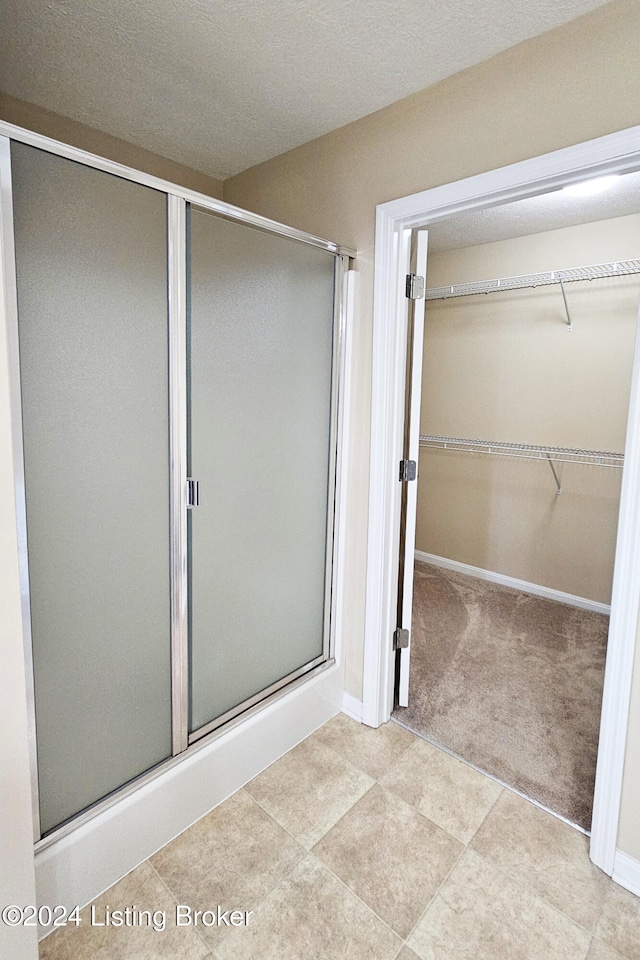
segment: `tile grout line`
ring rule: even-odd
[[[420,734],[406,726],[400,721],[393,717],[392,721],[412,735],[412,739],[390,762],[378,777],[373,777],[364,769],[342,755],[335,749],[321,740],[317,741],[349,768],[367,777],[371,782],[363,794],[353,801],[345,812],[308,848],[284,826],[246,789],[251,781],[234,791],[227,800],[240,792],[244,793],[267,818],[294,842],[299,849],[301,856],[252,906],[256,908],[275,892],[295,870],[306,857],[312,857],[315,863],[329,874],[371,914],[377,918],[400,942],[392,960],[397,959],[409,940],[459,863],[466,850],[471,849],[473,853],[489,863],[511,882],[515,883],[529,895],[539,900],[556,913],[587,934],[588,940],[583,960],[585,960],[594,942],[602,942],[590,931],[538,893],[528,887],[525,881],[511,875],[491,859],[471,848],[471,844],[505,789],[522,797],[545,812],[583,832],[580,828],[549,810],[483,771]],[[424,908],[418,919],[404,939],[401,935],[353,890],[326,864],[313,852],[313,848],[337,826],[340,822],[376,785],[409,807],[428,822],[462,845],[460,852]],[[424,814],[415,806],[409,803],[380,781],[393,767],[415,744],[422,741],[426,742],[495,782],[502,788],[467,842],[463,842]],[[208,953],[202,960],[219,960],[220,955],[214,946],[206,941],[199,928],[195,928],[199,939]],[[171,887],[148,858],[142,863],[147,863],[164,888],[169,894],[174,903],[179,903]],[[321,726],[296,746],[315,736],[322,728]],[[615,955],[624,960],[622,956],[613,951]]]
[[[406,942],[399,933],[393,929],[387,921],[386,921],[354,891],[325,863],[310,850],[309,855],[325,870],[333,876],[346,891],[363,905],[367,911],[377,918],[393,935],[401,941],[399,946],[398,953],[401,951]],[[397,956],[397,952],[394,956],[394,960]]]
[[[467,849],[472,849],[470,846],[473,840],[503,793],[505,789],[509,790],[517,795],[530,802],[535,806],[565,823],[569,826],[574,827],[579,833],[585,833],[581,828],[548,810],[529,798],[521,794],[517,791],[481,770],[439,745],[431,741],[407,727],[395,718],[389,718],[398,725],[407,730],[415,736],[418,742],[421,740],[427,742],[436,749],[442,749],[444,753],[453,758],[462,762],[467,766],[501,786],[502,790],[498,794],[473,834],[466,843],[463,843],[463,847],[460,853],[430,899],[424,910],[407,936],[404,942],[406,944],[409,939],[446,882]],[[527,886],[524,881],[517,877],[513,877],[505,870],[489,858],[484,856],[474,849],[471,851],[488,862],[505,876],[509,880],[516,883],[531,896],[535,897],[564,918],[586,933],[590,938],[587,947],[587,954],[590,947],[591,940],[594,939],[594,933],[589,930],[573,918],[569,916],[538,893]],[[442,830],[453,839],[461,842],[459,838],[455,837],[444,828],[437,824],[419,810],[413,804],[406,804],[409,806],[430,823]],[[398,757],[392,761],[382,775],[383,776],[414,744],[412,743],[407,746]],[[408,802],[399,796],[390,788],[384,786],[378,779],[374,782],[384,790],[387,790],[395,797],[406,803]]]
[[[319,838],[313,842],[312,847],[330,831],[353,807],[357,803],[362,799],[378,781],[365,771],[337,753],[334,749],[325,744],[320,741],[320,745],[327,749],[355,772],[368,778],[371,782],[365,791],[355,800],[353,802],[345,812],[341,814],[337,820],[327,828]],[[277,820],[275,816],[265,809],[262,805],[246,788],[252,781],[249,782],[240,788],[246,792],[263,811],[265,813],[273,819],[275,823],[283,829],[290,836],[306,850],[308,849],[285,827]],[[302,741],[299,743],[303,743],[315,736],[318,731],[315,731]],[[255,780],[263,774],[258,774]],[[287,756],[288,754],[283,755]]]
[[[448,830],[435,822],[415,806],[394,791],[392,788],[381,782],[381,778],[385,776],[394,765],[402,759],[422,738],[412,730],[397,721],[394,721],[400,726],[408,732],[412,734],[414,738],[413,742],[409,743],[397,756],[393,758],[385,769],[380,775],[380,777],[372,777],[367,771],[348,760],[331,747],[327,747],[340,759],[347,763],[355,769],[370,777],[373,781],[372,786],[377,785],[384,791],[390,793],[395,797],[410,807],[424,819],[437,828],[443,831],[451,838],[464,845],[462,841]],[[340,822],[340,821],[372,788],[371,786],[362,796],[355,801],[352,805],[323,835],[324,836]],[[486,816],[497,800],[500,793],[485,815]],[[378,728],[370,728],[373,729],[380,729]],[[477,832],[478,827],[474,833]]]
[[[446,875],[441,882],[425,907],[425,911],[434,898],[451,871],[466,849],[466,846],[457,838],[425,816],[422,812],[376,780],[373,786],[378,786],[382,790],[390,794],[393,798],[409,808],[420,817],[425,820],[432,826],[446,834],[449,839],[461,844],[462,848]],[[338,879],[340,883],[356,897],[397,936],[402,940],[404,945],[415,927],[411,928],[410,932],[406,938],[402,938],[401,934],[394,930],[388,922],[376,912],[374,908],[368,904],[343,880],[322,860],[314,853],[313,848],[309,852],[318,862],[334,876]],[[318,842],[328,835],[328,833],[341,821],[337,821],[332,828],[323,835]],[[352,806],[347,814],[354,808]],[[390,764],[388,769],[394,764]],[[368,793],[374,787],[371,787]],[[360,800],[367,795],[365,794]],[[421,914],[419,919],[424,915]]]
[[[462,849],[457,857],[431,897],[414,925],[407,936],[405,943],[408,947],[408,942],[418,926],[422,921],[431,906],[439,894],[443,886],[449,878],[467,849],[464,844]],[[410,947],[408,949],[414,949]]]
[[[275,885],[260,898],[256,905],[263,902],[267,897],[277,889],[280,885],[296,868],[307,857],[312,857],[319,865],[333,876],[344,887],[365,906],[367,910],[379,919],[395,936],[400,937],[384,920],[353,891],[325,864],[313,853],[313,848],[307,849],[287,828],[283,826],[270,814],[261,805],[258,800],[252,797],[248,794],[253,801],[263,813],[272,819],[275,824],[287,834],[290,838],[296,842],[303,852],[303,856],[277,881]],[[313,845],[314,846],[322,840],[326,834],[340,821],[336,821],[336,823],[325,832]],[[355,801],[354,805],[359,801]],[[366,792],[368,793],[371,787]]]
[[[333,826],[329,828],[317,842],[319,842],[325,836],[341,821],[346,814],[350,812],[353,808],[372,788],[375,785],[379,786],[382,790],[386,790],[397,799],[411,808],[415,812],[429,823],[444,832],[449,837],[457,842],[462,843],[462,848],[458,856],[455,860],[438,886],[433,895],[429,900],[425,907],[424,911],[420,915],[416,923],[411,929],[407,937],[402,940],[402,937],[394,931],[386,921],[376,913],[376,911],[362,900],[353,890],[324,863],[310,851],[309,851],[315,859],[325,867],[346,889],[360,900],[364,905],[369,910],[397,936],[403,941],[398,951],[396,958],[405,945],[426,912],[431,904],[438,894],[442,886],[446,881],[467,848],[468,844],[465,844],[444,828],[437,824],[424,814],[416,807],[397,795],[395,792],[381,783],[379,778],[373,778],[373,784],[365,794],[357,800],[352,805],[339,819]],[[415,744],[421,740],[420,736],[400,723],[398,725],[407,730],[407,732],[411,733],[414,739],[391,761],[380,776],[384,776]],[[327,747],[339,758],[361,772],[367,773],[350,761],[349,761],[331,747]],[[495,803],[500,795],[499,793],[494,802]],[[488,810],[486,815],[488,815],[489,811]],[[472,838],[470,838],[469,843],[470,843]],[[492,805],[490,809],[494,806]]]
[[[180,902],[177,896],[152,863],[150,857],[148,860],[143,862],[147,863],[164,888],[165,888],[176,905]],[[205,939],[202,934],[198,925],[196,925],[195,930],[200,940],[206,948],[209,956],[212,955],[212,947]],[[208,960],[208,956],[204,956],[203,960]]]
[[[303,843],[289,831],[287,827],[280,823],[273,814],[269,813],[256,798],[251,797],[253,801],[257,804],[264,813],[268,816],[283,830],[306,852],[310,852],[311,848],[305,847]],[[318,839],[313,841],[312,847],[316,845],[331,829],[339,823],[342,819],[372,788],[377,783],[374,780],[371,785],[366,789],[364,793],[353,802],[345,813],[341,814],[339,818],[324,831]]]
[[[357,770],[364,773],[377,783],[379,778],[374,777],[361,767],[358,766],[341,754],[333,747],[321,741],[318,741],[330,750],[345,763]],[[393,759],[389,765],[390,766],[398,760],[413,746],[413,742],[406,745]],[[397,724],[399,725],[414,737],[414,739],[418,739],[418,735],[412,730],[400,723]],[[367,727],[362,722],[349,718],[360,727]],[[320,727],[309,736],[311,737],[316,736],[323,727]],[[375,728],[371,727],[366,729],[374,730],[378,730],[386,724],[382,724],[381,727]],[[324,726],[328,725],[335,718],[331,718]]]
[[[353,808],[376,784],[383,790],[387,791],[402,802],[406,804],[420,816],[455,840],[460,841],[446,830],[431,820],[413,805],[408,803],[403,798],[398,796],[395,792],[381,783],[379,778],[372,777],[366,770],[349,760],[328,744],[320,740],[320,744],[328,749],[339,759],[349,767],[355,771],[366,776],[371,780],[371,784],[363,794],[355,800],[347,810],[313,843],[312,847],[308,849],[282,824],[267,810],[261,804],[246,788],[248,784],[242,786],[219,804],[218,803],[217,808],[221,806],[235,795],[241,792],[245,794],[277,827],[285,832],[289,838],[295,842],[302,852],[302,856],[280,877],[276,883],[250,906],[258,907],[280,884],[283,880],[287,878],[305,857],[305,856],[310,855],[327,870],[371,912],[398,937],[402,940],[400,934],[396,933],[384,919],[377,914],[375,910],[368,905],[323,862],[312,851],[313,847],[323,839]],[[179,899],[168,883],[160,873],[151,861],[154,854],[148,858],[131,871],[129,873],[133,872],[145,863],[149,865],[152,871],[169,894],[174,903],[178,903]],[[413,731],[406,728],[413,738],[393,759],[382,772],[380,776],[384,776],[393,765],[401,759],[420,739],[418,735]],[[202,935],[200,930],[197,926],[196,931],[200,939],[210,954],[214,954],[215,950]],[[203,817],[191,824],[180,834],[164,845],[165,847],[186,833],[208,814],[204,814]],[[301,743],[317,734],[321,727],[299,742]],[[159,853],[163,848],[161,848],[155,853]],[[402,943],[399,949],[402,950]],[[330,719],[327,723],[331,723]],[[402,724],[397,724],[402,727]],[[277,759],[274,764],[278,762]]]
[[[337,875],[332,869],[313,853],[313,848],[338,824],[373,787],[377,785],[383,790],[387,789],[380,782],[379,778],[374,778],[364,770],[346,758],[331,746],[320,741],[322,745],[328,749],[339,759],[355,770],[370,777],[372,783],[368,790],[351,805],[348,810],[343,813],[336,822],[325,831],[322,835],[313,845],[311,849],[304,851],[309,855],[326,870],[353,896],[371,913],[384,924],[386,928],[390,930],[393,935],[399,938],[401,942],[397,952],[394,956],[393,960],[395,960],[406,944],[408,938],[416,927],[414,926],[406,938],[402,938],[387,922]],[[414,738],[389,764],[380,776],[384,776],[393,765],[417,742],[418,738],[414,731],[408,730]],[[444,829],[425,816],[411,804],[406,804],[410,807],[427,821],[440,829]],[[284,827],[273,817],[271,818],[298,843],[300,842]],[[271,816],[262,806],[257,799],[251,797],[257,805],[269,816]],[[425,908],[425,912],[439,890],[441,883]],[[456,864],[466,848],[463,844],[463,848],[451,868]],[[442,830],[454,840],[458,840],[446,831]],[[313,737],[319,731],[314,731],[309,737]],[[392,790],[388,791],[395,797],[397,796]],[[417,922],[419,922],[423,915],[421,914]],[[397,798],[405,803],[401,798]],[[446,876],[448,876],[451,871],[449,871]]]
[[[615,960],[630,960],[613,947],[605,941],[600,939],[594,934],[591,940],[590,946],[594,943],[598,943],[606,947],[608,951],[610,951],[614,959]]]
[[[595,938],[594,934],[534,891],[530,890],[522,881],[513,877],[492,861],[475,850],[470,851],[478,856],[500,872],[508,880],[515,883],[531,897],[538,900],[565,920],[571,923],[580,930],[587,934],[588,939],[585,953],[581,960],[586,960],[592,943]],[[405,945],[409,946],[408,941],[424,918],[432,904],[466,852],[471,848],[465,846],[437,889],[405,940]],[[621,956],[619,960],[625,960]]]
[[[442,827],[423,814],[417,807],[412,804],[407,804],[426,820],[444,832],[454,840],[462,844],[462,848],[460,852],[428,901],[424,909],[409,932],[404,940],[403,945],[409,949],[413,949],[408,946],[408,941],[423,918],[444,884],[457,864],[467,848],[468,844],[463,843]],[[418,735],[401,724],[398,724],[416,737],[413,742],[409,744],[402,754],[391,762],[382,775],[383,777],[419,740]],[[398,796],[391,788],[386,787],[378,781],[376,781],[383,790],[386,789],[395,797],[407,803],[403,798]]]
[[[309,851],[314,858],[327,870],[353,895],[364,904],[365,907],[371,912],[397,936],[403,941],[397,953],[400,953],[402,949],[407,943],[408,939],[426,911],[433,900],[437,895],[442,885],[448,877],[451,872],[466,849],[464,843],[460,852],[447,873],[428,902],[415,924],[408,933],[406,938],[404,938],[391,927],[389,923],[385,920],[353,890],[323,861],[313,853],[313,849]],[[402,798],[397,796],[394,792],[385,787],[377,779],[373,784],[378,786],[383,790],[387,790],[395,798],[408,806],[412,810],[432,825],[441,830],[451,839],[457,842],[461,843],[458,838],[454,837],[437,824],[436,824],[423,814],[417,808],[410,804]],[[319,839],[323,839],[330,831],[328,831]],[[340,822],[341,821],[337,821],[334,827]],[[347,813],[354,808],[352,807]],[[394,764],[390,764],[391,767]]]
[[[302,856],[288,869],[281,876],[272,887],[267,890],[250,906],[254,908],[260,905],[296,868],[309,852],[299,841],[266,810],[260,804],[245,788],[246,785],[241,787],[218,805],[216,809],[220,807],[235,795],[242,792],[259,810],[292,840],[296,843],[302,852]],[[177,904],[178,902],[174,893],[153,865],[150,860],[144,861],[150,865]],[[216,949],[205,940],[198,929],[199,936],[215,960],[218,956]]]
[[[504,793],[504,786],[498,793],[492,803],[491,803],[484,816],[465,845],[466,847],[470,847],[470,846],[488,817],[493,810]]]
[[[444,827],[433,820],[420,810],[416,805],[411,803],[395,791],[392,787],[382,783],[381,780],[375,780],[376,784],[399,800],[407,805],[429,823],[445,833],[452,839],[466,847],[472,842],[478,831],[497,802],[502,794],[503,790],[498,793],[494,799],[468,841],[464,841]],[[396,762],[399,762],[400,757],[391,762],[382,775],[383,777],[392,769]],[[415,746],[412,742],[402,756]],[[421,742],[418,738],[416,742]]]
[[[242,793],[266,816],[280,829],[287,834],[288,837],[295,842],[302,852],[302,856],[280,877],[273,887],[268,890],[251,905],[253,907],[258,906],[280,883],[284,879],[289,876],[302,860],[309,851],[281,824],[245,789],[246,784],[240,787],[213,809],[218,809],[235,795]],[[176,895],[169,885],[151,862],[151,857],[142,862],[148,864],[166,889],[175,903],[179,903]],[[216,956],[215,948],[210,945],[205,939],[200,932],[199,928],[196,928],[200,938],[212,955]],[[204,814],[203,817],[196,821],[178,836],[182,836],[192,827],[209,814]],[[160,850],[165,849],[173,840],[165,844]]]
[[[552,910],[571,923],[580,930],[586,933],[590,940],[594,937],[593,932],[574,919],[554,904],[548,901],[545,897],[533,890],[519,877],[513,876],[506,871],[503,867],[496,863],[489,857],[474,849],[472,852],[488,863],[510,881],[514,883],[526,892],[530,896],[535,898],[543,903]]]
[[[348,760],[327,744],[321,744],[327,747],[336,757],[353,769],[364,774],[372,781],[369,787],[362,796],[358,797],[342,815],[314,843],[309,850],[261,804],[243,785],[237,792],[242,791],[261,811],[299,847],[302,855],[278,880],[275,884],[260,897],[252,906],[257,907],[273,893],[282,884],[307,856],[311,856],[316,863],[338,881],[340,885],[360,902],[368,912],[372,914],[396,937],[401,941],[397,952],[393,955],[395,960],[412,935],[464,854],[472,842],[478,831],[504,791],[500,792],[486,813],[483,819],[467,842],[462,844],[462,849],[442,880],[407,936],[403,938],[370,906],[354,891],[326,864],[313,852],[313,847],[323,839],[355,806],[376,784],[383,790],[387,790],[392,796],[397,797],[394,791],[380,783],[380,779],[373,777],[360,767]],[[593,933],[585,928],[538,894],[527,887],[524,882],[511,876],[489,858],[484,857],[510,881],[516,883],[530,895],[537,898],[588,935],[587,954],[595,937]],[[407,730],[415,737],[391,762],[379,776],[383,777],[394,764],[417,742],[425,738],[411,730]],[[399,797],[399,799],[422,817],[452,838],[460,843],[459,838],[455,837],[419,811],[416,807]],[[158,872],[149,859],[147,861],[162,884],[170,894],[173,900],[177,902],[174,893],[169,885]],[[205,960],[210,956],[215,959],[219,956],[216,950],[198,932],[200,939],[208,951],[208,956]],[[452,754],[453,759],[461,759]],[[475,855],[483,856],[474,850]],[[401,728],[405,725],[398,723]],[[437,748],[437,744],[430,744]],[[488,777],[496,782],[495,778]],[[500,784],[504,789],[505,785]],[[314,736],[313,732],[310,737]]]
[[[300,848],[301,856],[278,880],[275,884],[260,897],[252,906],[257,908],[282,884],[307,856],[312,857],[315,863],[328,872],[349,894],[357,899],[369,913],[374,915],[400,942],[398,949],[392,959],[396,960],[404,948],[408,945],[408,941],[447,881],[466,850],[470,849],[470,845],[487,817],[504,791],[500,792],[487,811],[483,819],[467,842],[463,844],[460,853],[441,882],[416,922],[404,939],[370,906],[354,891],[326,864],[313,852],[313,847],[308,849],[285,827],[254,797],[242,786],[237,792],[241,791],[280,829]],[[330,746],[323,744],[349,766],[368,776],[372,781],[371,785],[348,809],[337,821],[326,830],[313,846],[320,842],[361,799],[376,785],[396,797],[394,791],[384,786],[378,778],[374,778],[360,767],[343,757]],[[585,960],[595,936],[562,911],[547,902],[544,897],[528,889],[524,883],[512,877],[490,860],[491,864],[510,880],[514,881],[531,895],[540,899],[555,911],[589,935],[585,956],[580,959]],[[391,762],[379,776],[383,777],[388,771],[413,745],[417,741],[423,739],[413,732],[409,731],[415,738],[413,742],[408,744]],[[201,940],[208,952],[204,960],[219,960],[220,954],[199,934]],[[176,902],[176,898],[170,886],[158,872],[149,859],[148,862],[154,873]],[[411,804],[406,804],[430,823],[434,823]],[[454,839],[460,841],[437,824],[433,824]],[[408,803],[401,798],[402,803]],[[478,856],[483,856],[475,851]]]
[[[390,720],[415,735],[418,739],[428,743],[435,748],[457,760],[535,806],[539,809],[564,823],[583,835],[590,837],[590,832],[584,828],[536,800],[523,793],[511,785],[470,762],[463,757],[455,753],[445,746],[439,743],[425,734],[415,731],[395,716],[391,716]]]
[[[573,828],[579,833],[588,837],[590,835],[576,824],[559,815],[482,770],[437,743],[405,726],[400,720],[391,717],[395,723],[415,734],[419,741],[425,742],[449,756],[463,763],[467,766],[496,783],[503,788],[494,801],[465,847],[471,849],[473,840],[505,790],[520,797],[545,813],[568,826]],[[516,883],[531,895],[536,897],[562,916],[584,931],[593,939],[597,939],[594,932],[595,928],[604,908],[604,903],[600,904],[600,909],[594,922],[593,931],[589,929],[570,916],[542,895],[528,886],[524,880],[519,877],[513,876],[505,869],[488,857],[475,850],[472,850],[496,868],[508,879]]]
[[[375,785],[379,786],[382,790],[387,792],[407,806],[433,826],[440,830],[453,840],[462,844],[462,848],[458,856],[453,863],[426,906],[424,910],[409,933],[404,939],[370,906],[343,881],[332,869],[313,853],[313,847],[306,852],[312,856],[320,865],[335,877],[342,886],[354,896],[396,936],[399,937],[402,942],[396,955],[396,958],[407,943],[408,938],[422,918],[424,914],[437,895],[442,886],[467,848],[467,844],[462,843],[457,837],[455,837],[444,828],[434,822],[424,814],[416,807],[397,795],[395,792],[381,783],[379,778],[374,778],[360,767],[348,760],[333,748],[326,744],[321,744],[330,750],[341,760],[359,772],[364,773],[371,778],[373,782],[371,786],[362,796],[358,798],[340,818],[314,843],[314,847],[354,808],[356,804],[365,797]],[[413,741],[407,744],[404,748],[387,766],[380,776],[384,776],[394,765],[397,762],[420,740],[419,736],[413,731],[405,728],[414,737]],[[257,800],[254,801],[267,813],[261,806]],[[319,731],[315,731],[309,737],[313,736]],[[498,796],[495,802],[497,802]]]
[[[306,857],[310,857],[323,869],[330,873],[340,884],[346,890],[353,896],[372,914],[396,937],[401,941],[398,953],[402,949],[405,940],[381,917],[352,890],[331,869],[313,853],[313,848],[309,849],[305,848],[300,842],[287,828],[282,826],[276,819],[263,808],[257,799],[247,794],[265,815],[267,816],[294,841],[301,848],[303,855],[275,884],[271,889],[264,894],[256,904],[261,903],[280,886],[283,881],[287,878]],[[314,844],[318,843],[333,827],[331,827]],[[397,952],[392,959],[396,960]]]
[[[414,740],[406,745],[377,778],[341,754],[331,746],[319,740],[320,744],[330,750],[335,756],[352,769],[367,776],[372,782],[368,789],[350,805],[348,809],[317,839],[309,849],[269,812],[262,805],[244,786],[240,788],[253,802],[258,808],[293,840],[301,849],[302,857],[253,905],[257,907],[273,893],[307,856],[311,856],[315,862],[334,877],[344,889],[353,896],[395,936],[399,938],[401,942],[394,959],[398,956],[438,895],[467,849],[471,849],[470,845],[505,789],[510,790],[541,809],[582,832],[580,828],[536,803],[512,788],[437,744],[417,733],[392,717],[395,723],[412,734]],[[404,939],[368,904],[326,864],[312,850],[366,795],[376,785],[385,790],[404,803],[430,823],[456,841],[461,842],[458,838],[425,815],[416,807],[397,795],[392,789],[383,785],[380,780],[406,753],[413,745],[423,739],[436,749],[442,749],[446,754],[470,767],[500,785],[502,789],[467,842],[462,844],[462,849],[430,899],[414,925]],[[532,896],[540,900],[555,912],[585,932],[589,938],[585,960],[592,942],[595,938],[594,934],[536,892],[532,890],[520,879],[512,876],[492,860],[473,850],[475,854],[486,860],[509,880],[514,882]],[[201,938],[208,950],[212,950],[209,944]],[[306,740],[312,737],[319,732],[314,731]],[[173,897],[173,893],[168,886],[164,884]]]
[[[454,835],[448,830],[430,818],[417,807],[398,794],[390,787],[382,783],[380,778],[371,778],[373,782],[366,792],[355,801],[343,815],[330,827],[325,832],[313,845],[314,846],[339,824],[344,817],[369,793],[374,786],[379,786],[381,790],[392,795],[397,800],[406,805],[419,816],[437,829],[442,831],[451,839],[466,846],[467,844]],[[399,756],[393,759],[381,775],[382,778],[415,744],[411,742]],[[500,795],[499,793],[485,815],[482,822],[474,832],[473,837],[497,801]],[[367,772],[357,767],[353,764],[349,764],[362,772],[371,777]],[[339,755],[336,751],[332,751],[341,759],[346,759]],[[471,843],[472,836],[467,843]]]
[[[302,856],[285,871],[275,884],[263,893],[250,907],[257,908],[284,880],[290,876],[292,872],[296,869],[308,853],[305,847],[284,827],[267,811],[259,803],[252,795],[247,792],[244,786],[238,789],[237,793],[241,792],[245,794],[251,802],[253,802],[263,814],[267,817],[292,840],[295,842],[302,852]],[[217,958],[218,955],[214,948],[211,948]]]
[[[462,848],[458,856],[452,864],[435,891],[433,895],[429,900],[424,909],[406,938],[405,944],[408,944],[408,941],[426,914],[432,904],[435,900],[443,886],[447,881],[464,854],[470,847],[471,842],[474,839],[480,828],[484,823],[489,814],[496,804],[504,791],[504,787],[497,795],[490,807],[489,807],[481,821],[476,828],[472,836],[464,843],[445,830],[446,833],[462,844]],[[420,742],[420,737],[416,733],[416,742]],[[429,822],[433,822],[429,818],[425,817]],[[389,769],[394,765],[392,763],[388,769]],[[404,726],[403,724],[399,724],[400,726]],[[409,731],[413,733],[415,731]],[[440,826],[437,823],[436,826]]]
[[[309,849],[305,848],[295,836],[285,827],[281,824],[266,810],[262,806],[259,801],[246,791],[256,805],[268,816],[292,839],[302,848],[305,856],[311,856],[314,860],[318,864],[339,882],[341,886],[353,896],[372,914],[396,937],[401,941],[397,952],[394,956],[393,960],[395,960],[403,948],[406,942],[387,922],[337,875],[332,869],[313,853],[313,848],[333,829],[374,786],[377,785],[384,789],[377,779],[371,778],[372,783],[366,792],[354,802],[345,813],[314,842],[313,846]],[[359,772],[367,773],[348,761],[335,751],[328,747],[339,759],[343,760]],[[260,902],[276,889],[285,878],[284,875],[267,894],[266,893]],[[285,876],[288,876],[301,861],[298,861]]]
[[[264,894],[251,904],[251,908],[256,908],[266,900],[293,872],[308,855],[313,855],[288,829],[281,824],[260,804],[258,800],[245,790],[245,786],[241,787],[227,799],[229,799],[236,794],[241,792],[246,795],[251,802],[281,830],[300,848],[302,855],[296,862],[280,876],[273,886],[266,890]],[[219,957],[217,950],[213,947],[200,935],[201,939],[215,960]],[[172,897],[177,902],[175,895],[167,883],[166,883],[152,864],[150,865]]]

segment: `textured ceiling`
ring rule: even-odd
[[[610,219],[640,212],[640,172],[620,176],[614,186],[601,194],[589,197],[576,197],[559,190],[538,196],[453,217],[430,225],[428,239],[430,252],[440,252],[453,249],[469,247],[605,219]]]
[[[217,177],[229,176],[417,91],[528,38],[544,32],[603,5],[600,0],[345,0],[1,0],[0,43],[0,90],[101,130]]]

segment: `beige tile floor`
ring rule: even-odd
[[[163,911],[167,918],[164,931],[149,926],[93,927],[86,907],[81,926],[62,929],[41,942],[41,960],[308,960],[620,960],[640,960],[640,900],[613,883],[589,862],[587,837],[392,722],[374,731],[340,714],[95,901],[95,915],[102,920],[107,908]],[[175,926],[176,904],[199,910],[253,911],[247,926]]]

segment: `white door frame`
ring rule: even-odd
[[[401,484],[397,478],[404,431],[406,332],[403,281],[406,254],[405,231],[468,211],[541,194],[591,176],[640,169],[640,126],[378,205],[376,215],[370,475],[363,695],[363,721],[374,728],[389,719],[393,705],[394,661],[392,638],[396,623]],[[618,531],[591,840],[591,859],[610,876],[614,868],[633,665],[638,623],[640,586],[640,348],[636,342]]]

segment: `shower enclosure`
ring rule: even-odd
[[[14,416],[21,455],[16,482],[22,554],[22,580],[31,690],[35,839],[57,837],[190,750],[193,744],[331,662],[334,505],[341,351],[341,284],[349,253],[337,245],[70,149],[1,136],[0,153],[3,177],[2,240],[15,254]]]

